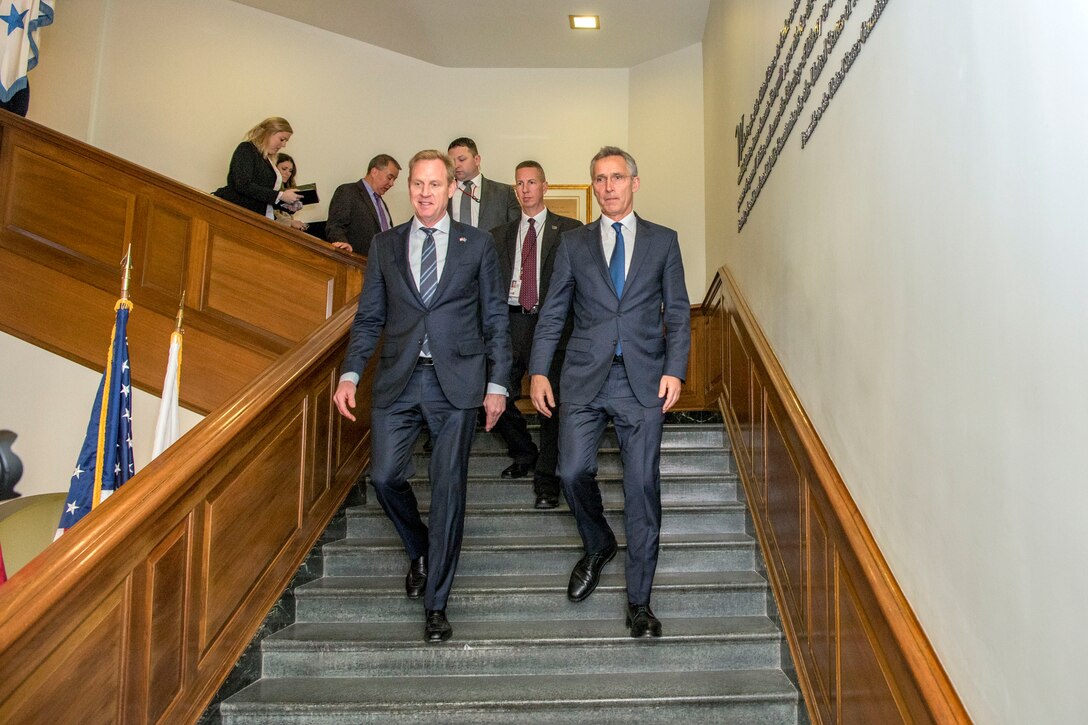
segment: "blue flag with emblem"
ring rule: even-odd
[[[104,373],[93,405],[84,441],[70,483],[70,489],[55,538],[59,537],[85,515],[103,502],[135,473],[132,446],[132,403],[127,334],[127,323],[132,303],[123,297],[116,305],[116,318]]]
[[[15,94],[27,86],[27,74],[38,62],[37,30],[52,23],[54,15],[53,0],[0,0],[0,102],[9,102]]]

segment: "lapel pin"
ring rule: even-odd
[[[463,236],[461,238],[460,236],[458,241],[461,243],[465,243],[467,240],[467,238]]]

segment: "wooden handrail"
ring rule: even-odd
[[[331,400],[353,310],[346,306],[309,338],[302,342],[130,480],[127,485],[30,563],[0,589],[0,722],[192,722],[199,715],[363,469],[369,446],[366,415],[355,425],[334,414]],[[361,396],[368,399],[372,370],[367,371],[361,384]]]
[[[157,393],[165,370],[167,346],[182,292],[186,299],[183,404],[210,415],[0,589],[0,722],[192,722],[201,713],[362,471],[369,452],[368,410],[353,424],[335,415],[331,399],[366,261],[12,114],[0,114],[0,266],[6,273],[0,289],[0,329],[97,369],[102,369],[124,250],[132,244],[134,271],[130,292],[135,306],[128,330],[134,384]],[[361,399],[368,399],[373,370],[366,371],[360,386]]]
[[[119,263],[131,243],[134,266],[130,297],[136,306],[128,326],[133,383],[157,395],[165,372],[167,343],[184,292],[187,334],[182,405],[205,414],[235,394],[256,375],[360,292],[366,259],[338,251],[330,245],[13,114],[0,114],[0,268],[6,272],[0,290],[0,329],[97,370],[103,366],[106,347],[101,341],[111,325],[113,302],[119,294]]]
[[[703,305],[709,324],[707,370],[710,397],[717,398],[728,428],[740,474],[801,687],[814,724],[865,722],[966,723],[969,717],[779,361],[727,267],[720,268]]]

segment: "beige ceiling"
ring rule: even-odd
[[[243,4],[442,66],[478,68],[627,68],[701,42],[710,0],[233,0]],[[572,31],[567,15],[580,13],[601,15],[601,31]]]

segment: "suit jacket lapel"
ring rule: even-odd
[[[412,223],[408,222],[405,226],[404,231],[400,234],[401,238],[399,243],[395,245],[395,264],[403,276],[407,287],[413,294],[418,303],[422,306],[423,302],[419,292],[418,286],[412,274],[409,257],[410,236]]]
[[[558,219],[550,210],[546,215],[544,222],[544,228],[539,249],[539,255],[541,262],[541,270],[543,270],[545,262],[554,251],[558,244],[560,233],[558,229]]]
[[[590,255],[593,259],[605,283],[615,296],[616,291],[611,279],[608,267],[608,261],[605,257],[601,237],[601,226],[603,217],[598,217],[598,219],[586,226],[586,230],[589,235]]]
[[[636,227],[635,244],[632,252],[631,263],[628,269],[624,285],[625,291],[636,277],[638,271],[649,254],[652,241],[650,237],[650,231],[646,224],[636,215]]]
[[[463,225],[451,219],[445,259],[441,276],[434,296],[431,300],[431,307],[437,302],[451,285],[450,279],[455,276],[458,267],[463,259],[465,234]]]
[[[501,261],[505,262],[504,274],[508,269],[511,279],[515,268],[515,262],[517,254],[517,240],[519,232],[520,218],[518,223],[513,225],[506,238],[502,240],[506,259]],[[508,281],[507,287],[510,286]]]

